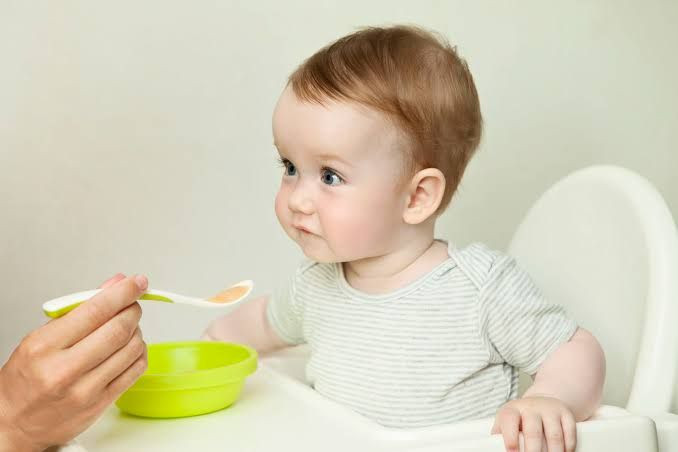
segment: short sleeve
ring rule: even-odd
[[[492,361],[497,362],[503,361],[531,375],[535,374],[542,363],[557,347],[571,338],[577,329],[577,323],[568,316],[563,307],[548,302],[528,274],[518,266],[515,260],[509,256],[499,255],[491,266],[487,280],[479,291],[479,318],[481,335],[489,347]]]
[[[273,293],[269,301],[266,314],[269,323],[282,340],[286,342],[290,345],[297,345],[305,342],[303,331],[304,306],[301,297],[297,297],[297,286],[302,283],[301,276],[307,265],[303,263],[297,270],[294,276],[290,278],[288,284],[280,288]]]

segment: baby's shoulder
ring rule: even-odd
[[[510,256],[483,243],[476,242],[459,249],[453,249],[450,254],[451,258],[455,261],[459,268],[472,282],[479,289],[486,285],[492,274],[502,267],[512,264],[515,261]]]

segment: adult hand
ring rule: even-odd
[[[147,367],[146,347],[138,325],[142,311],[136,300],[148,287],[148,280],[142,275],[127,278],[119,274],[102,285],[104,289],[87,302],[82,304],[63,317],[51,321],[27,335],[16,348],[0,371],[0,450],[25,451],[41,451],[48,447],[68,442],[92,424],[107,406],[137,380]]]

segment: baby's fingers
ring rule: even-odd
[[[519,437],[520,417],[520,413],[516,410],[504,408],[498,415],[491,432],[493,434],[502,433],[505,447],[507,452],[519,452]]]
[[[576,448],[576,422],[574,416],[569,410],[562,414],[561,420],[562,428],[564,436],[565,448],[565,452],[574,452]]]
[[[553,417],[548,416],[542,419],[545,438],[548,452],[564,452],[564,437],[561,422],[561,416]]]
[[[525,452],[541,452],[542,450],[543,429],[542,424],[542,419],[540,415],[535,413],[526,412],[522,414],[522,429],[525,447]]]

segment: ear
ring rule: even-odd
[[[409,185],[407,196],[408,196],[403,216],[404,221],[409,224],[415,225],[423,222],[436,212],[441,202],[445,189],[446,182],[443,173],[439,170],[435,168],[426,168],[416,173],[413,177]]]

